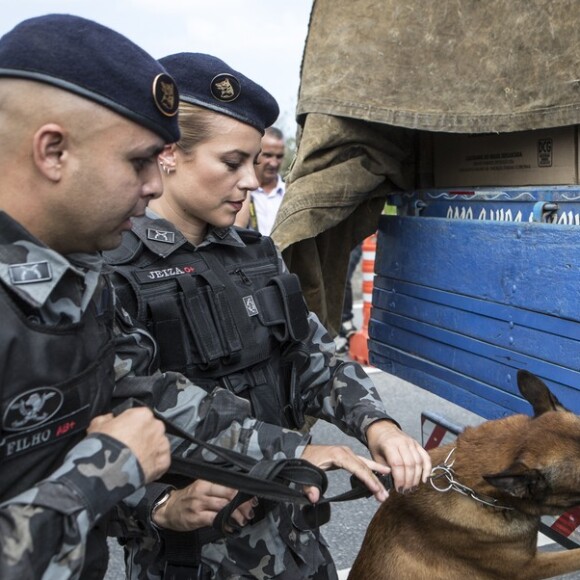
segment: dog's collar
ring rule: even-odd
[[[456,478],[456,474],[453,468],[455,459],[451,460],[456,448],[453,448],[447,456],[443,463],[432,468],[429,480],[432,487],[438,492],[445,493],[452,490],[472,498],[472,499],[485,505],[493,508],[505,510],[514,510],[514,508],[509,506],[501,505],[496,498],[477,493],[472,489],[460,483]],[[444,484],[439,483],[442,479]]]

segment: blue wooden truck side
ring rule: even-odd
[[[382,216],[379,229],[372,308],[369,323],[369,357],[371,364],[429,390],[489,419],[516,412],[529,413],[529,406],[519,395],[515,381],[517,369],[526,369],[543,378],[564,405],[580,414],[580,187],[555,187],[550,189],[490,188],[458,192],[437,190],[411,193],[398,198],[399,216]]]

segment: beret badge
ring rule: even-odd
[[[210,89],[213,97],[222,102],[231,102],[237,99],[241,92],[241,87],[240,83],[236,77],[230,74],[222,73],[213,78],[210,84]]]
[[[183,52],[162,57],[159,61],[167,73],[174,78],[179,89],[180,99],[183,103],[204,108],[233,118],[256,129],[261,133],[276,120],[279,114],[279,108],[273,96],[262,87],[218,58],[207,54]]]
[[[165,73],[161,73],[154,78],[152,90],[155,104],[161,113],[169,117],[175,116],[178,110],[179,104],[179,96],[177,86],[172,77]]]

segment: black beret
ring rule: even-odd
[[[160,59],[161,64],[175,79],[179,88],[181,101],[207,108],[234,118],[252,126],[263,134],[265,129],[275,122],[279,114],[279,107],[274,97],[259,85],[234,69],[218,58],[203,53],[177,53]]]
[[[178,108],[178,91],[174,81],[153,57],[124,36],[95,22],[77,16],[62,14],[50,14],[23,21],[0,39],[0,76],[27,79],[46,83],[74,93],[103,105],[158,134],[167,142],[176,142],[180,137],[177,114]]]

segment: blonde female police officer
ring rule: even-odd
[[[179,140],[177,117],[178,94],[174,81],[157,61],[121,35],[94,22],[70,15],[48,15],[24,21],[0,39],[0,474],[0,578],[102,578],[107,567],[106,544],[100,525],[110,508],[168,469],[170,447],[162,425],[147,408],[131,409],[114,418],[109,413],[115,400],[136,395],[191,433],[260,458],[276,452],[292,458],[302,453],[305,437],[258,421],[250,416],[247,403],[224,389],[209,393],[177,374],[154,372],[155,344],[149,334],[136,326],[122,313],[115,319],[112,288],[103,274],[99,251],[116,247],[132,216],[143,215],[148,201],[161,195],[162,184],[156,157],[165,144]],[[140,491],[132,505],[144,494]]]
[[[210,390],[219,385],[249,400],[255,418],[295,430],[303,426],[305,413],[329,421],[367,445],[378,463],[370,462],[365,465],[384,472],[387,464],[392,468],[396,487],[409,490],[430,472],[428,454],[389,418],[375,389],[359,365],[336,360],[334,344],[314,314],[307,312],[296,277],[287,272],[271,239],[253,231],[232,228],[235,218],[249,192],[258,185],[253,165],[260,151],[261,134],[278,117],[278,105],[267,91],[217,58],[205,54],[179,53],[159,60],[179,84],[181,139],[158,157],[163,172],[164,196],[151,202],[146,216],[134,219],[131,232],[125,234],[121,248],[108,254],[108,261],[116,267],[115,283],[119,297],[131,314],[147,325],[159,344],[161,369],[181,372]],[[195,507],[212,513],[212,501],[225,502],[223,489],[214,493],[198,481],[187,488],[168,491],[153,517],[165,540],[166,556],[151,542],[128,542],[130,564],[135,577],[154,578],[171,569],[173,578],[337,578],[334,565],[318,529],[310,529],[291,505],[257,506],[245,513],[247,524],[234,534],[214,539],[202,532],[183,540],[189,551],[174,555],[175,530],[195,529],[201,524]],[[342,447],[308,445],[301,456],[322,467],[342,466],[357,474],[363,471],[364,461]]]

